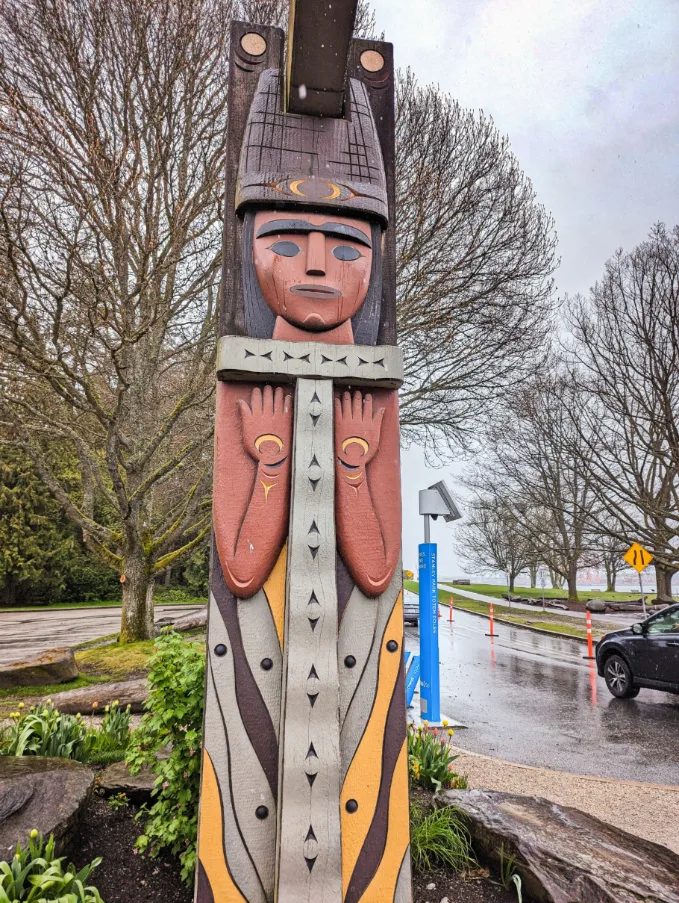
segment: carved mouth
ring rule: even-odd
[[[329,286],[308,284],[301,284],[290,287],[290,292],[308,298],[318,300],[333,300],[338,298],[342,295],[340,291]]]

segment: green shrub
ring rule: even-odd
[[[409,772],[412,783],[429,791],[439,791],[443,788],[467,789],[467,779],[455,773],[452,764],[459,756],[452,754],[449,745],[449,739],[453,734],[452,729],[448,729],[442,736],[436,728],[431,732],[427,731],[426,726],[415,728],[412,724],[408,724],[408,750]],[[444,722],[444,730],[448,723]]]
[[[130,706],[123,712],[116,701],[106,708],[101,724],[96,728],[88,727],[87,723],[79,714],[74,716],[60,713],[49,700],[44,704],[33,706],[26,713],[21,702],[18,711],[11,714],[12,723],[1,732],[0,739],[0,755],[11,756],[24,756],[29,755],[67,758],[91,764],[106,764],[124,759],[130,735]]]
[[[453,807],[438,809],[427,814],[416,804],[411,804],[410,816],[411,852],[413,865],[419,872],[428,872],[435,868],[448,866],[459,871],[476,864],[469,832],[464,822],[462,813]]]
[[[104,903],[96,887],[86,885],[90,875],[102,860],[97,859],[77,873],[72,863],[64,870],[64,858],[55,858],[53,836],[45,843],[38,831],[32,831],[27,849],[17,845],[16,852],[11,862],[0,862],[0,903],[46,903],[51,900],[60,903]]]
[[[153,768],[157,776],[153,793],[155,800],[145,816],[144,833],[138,838],[137,849],[154,855],[164,848],[180,858],[183,880],[192,881],[195,868],[200,766],[200,753],[204,699],[205,656],[202,645],[188,642],[176,633],[166,630],[158,639],[157,650],[149,661],[147,712],[137,730],[133,732],[126,760],[131,772],[136,774],[144,766]],[[170,750],[168,758],[157,760],[157,753],[166,748]]]

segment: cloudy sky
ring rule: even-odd
[[[432,82],[470,108],[482,108],[508,136],[522,167],[534,183],[539,199],[556,219],[561,262],[557,277],[558,294],[584,292],[601,274],[604,262],[618,247],[630,248],[644,238],[653,222],[660,220],[673,225],[679,221],[679,0],[402,0],[372,0],[379,29],[395,46],[396,66],[412,68],[422,83]],[[415,567],[422,523],[417,514],[417,489],[442,476],[453,483],[456,469],[428,472],[418,449],[404,453],[404,566]],[[463,569],[451,549],[449,528],[435,525],[442,575],[459,575]]]

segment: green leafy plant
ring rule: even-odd
[[[413,802],[410,811],[411,854],[414,867],[421,872],[428,872],[437,867],[447,866],[460,871],[476,865],[470,834],[465,824],[463,814],[453,806],[434,810],[428,814],[417,804]]]
[[[444,734],[435,728],[430,733],[425,722],[424,726],[415,727],[410,723],[408,727],[408,750],[409,772],[412,783],[429,791],[439,791],[443,788],[467,789],[467,779],[455,773],[452,764],[458,757],[450,751],[449,740],[453,733],[444,721]]]
[[[61,715],[49,700],[44,704],[31,707],[27,713],[23,712],[22,707],[11,715],[13,722],[5,731],[0,746],[3,755],[17,756],[32,755],[75,759],[83,749],[88,728],[80,716]]]
[[[78,872],[71,863],[64,871],[64,858],[55,858],[54,836],[50,836],[46,844],[42,836],[35,829],[31,834],[27,849],[18,844],[12,862],[0,862],[0,903],[47,903],[52,900],[58,903],[104,903],[96,887],[87,885],[88,878],[101,862],[100,857]]]
[[[519,903],[522,903],[522,883],[521,878],[516,871],[516,855],[513,853],[505,854],[504,844],[500,846],[500,880],[504,888],[509,891],[513,885],[516,891]]]
[[[67,758],[94,764],[106,764],[124,759],[130,735],[130,707],[123,711],[116,702],[106,708],[101,724],[96,728],[90,727],[80,714],[74,716],[60,713],[49,700],[43,704],[32,706],[26,713],[22,702],[11,715],[12,723],[4,729],[0,737],[0,754],[8,756],[25,756],[29,755]]]
[[[110,797],[107,801],[108,807],[115,811],[125,808],[129,805],[130,800],[125,793],[121,793]]]
[[[84,749],[80,761],[95,764],[103,765],[124,759],[130,739],[131,731],[131,710],[129,704],[124,710],[120,708],[117,700],[105,707],[105,713],[98,730],[89,730],[86,736]]]
[[[133,732],[126,760],[131,773],[137,773],[145,766],[155,770],[154,801],[150,808],[140,814],[144,819],[144,833],[137,839],[137,849],[155,856],[163,847],[180,858],[183,879],[191,882],[195,869],[198,803],[200,772],[200,751],[204,697],[205,656],[201,645],[185,641],[178,633],[165,630],[158,639],[157,650],[149,661],[147,712],[137,730]],[[159,760],[156,754],[169,747],[169,757]]]

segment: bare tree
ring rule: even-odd
[[[599,501],[596,528],[610,536],[621,548],[637,540],[655,555],[658,598],[671,601],[671,577],[679,568],[679,226],[670,231],[660,224],[653,229],[648,239],[628,254],[620,250],[607,264],[603,279],[592,288],[588,299],[576,298],[570,305],[570,320],[575,340],[571,351],[581,370],[577,420],[581,425],[579,442],[584,441],[595,479],[592,487]]]
[[[465,520],[455,530],[454,548],[476,573],[491,573],[502,571],[508,575],[510,592],[514,592],[515,578],[528,567],[530,559],[530,544],[521,527],[521,523],[509,500],[495,494],[476,491],[465,503]],[[482,475],[476,474],[477,479]]]
[[[3,278],[0,293],[0,337],[3,389],[2,412],[14,435],[70,518],[81,527],[89,546],[120,572],[123,585],[122,641],[153,636],[152,600],[153,576],[200,543],[210,526],[211,443],[215,308],[220,264],[220,223],[226,107],[226,40],[231,4],[222,0],[87,3],[82,0],[9,0],[0,7],[0,139],[2,154],[0,193],[0,255]],[[49,442],[56,439],[73,445],[80,461],[82,488],[76,495],[57,475],[49,459]]]
[[[553,324],[552,273],[556,265],[553,220],[537,202],[533,188],[505,139],[486,115],[467,110],[432,86],[421,88],[409,71],[399,79],[397,91],[397,259],[399,339],[404,353],[406,381],[401,393],[402,436],[425,446],[432,457],[444,457],[450,448],[468,444],[477,432],[479,421],[485,420],[489,404],[526,378],[545,347],[545,339]]]
[[[590,514],[594,499],[592,475],[585,451],[572,418],[576,390],[571,375],[554,359],[546,376],[537,376],[516,392],[500,426],[491,431],[491,450],[483,465],[489,482],[508,499],[514,499],[514,507],[519,515],[525,514],[522,523],[532,543],[534,553],[567,583],[569,600],[577,602],[577,571],[590,542]]]
[[[91,547],[123,577],[122,640],[152,636],[153,578],[200,545],[209,530],[215,317],[221,250],[220,202],[223,194],[229,23],[233,16],[281,25],[288,9],[285,0],[158,0],[157,4],[137,0],[7,0],[0,7],[0,281],[1,418],[13,441],[29,454],[44,481]],[[399,315],[408,372],[402,407],[405,437],[429,443],[434,456],[467,439],[486,402],[526,376],[528,360],[548,329],[555,242],[551,219],[538,204],[507,143],[485,117],[469,113],[434,89],[420,89],[408,74],[400,82],[398,140]],[[50,442],[69,443],[81,462],[78,486],[60,480],[50,462]],[[374,18],[365,2],[360,3],[358,33],[374,33]]]

